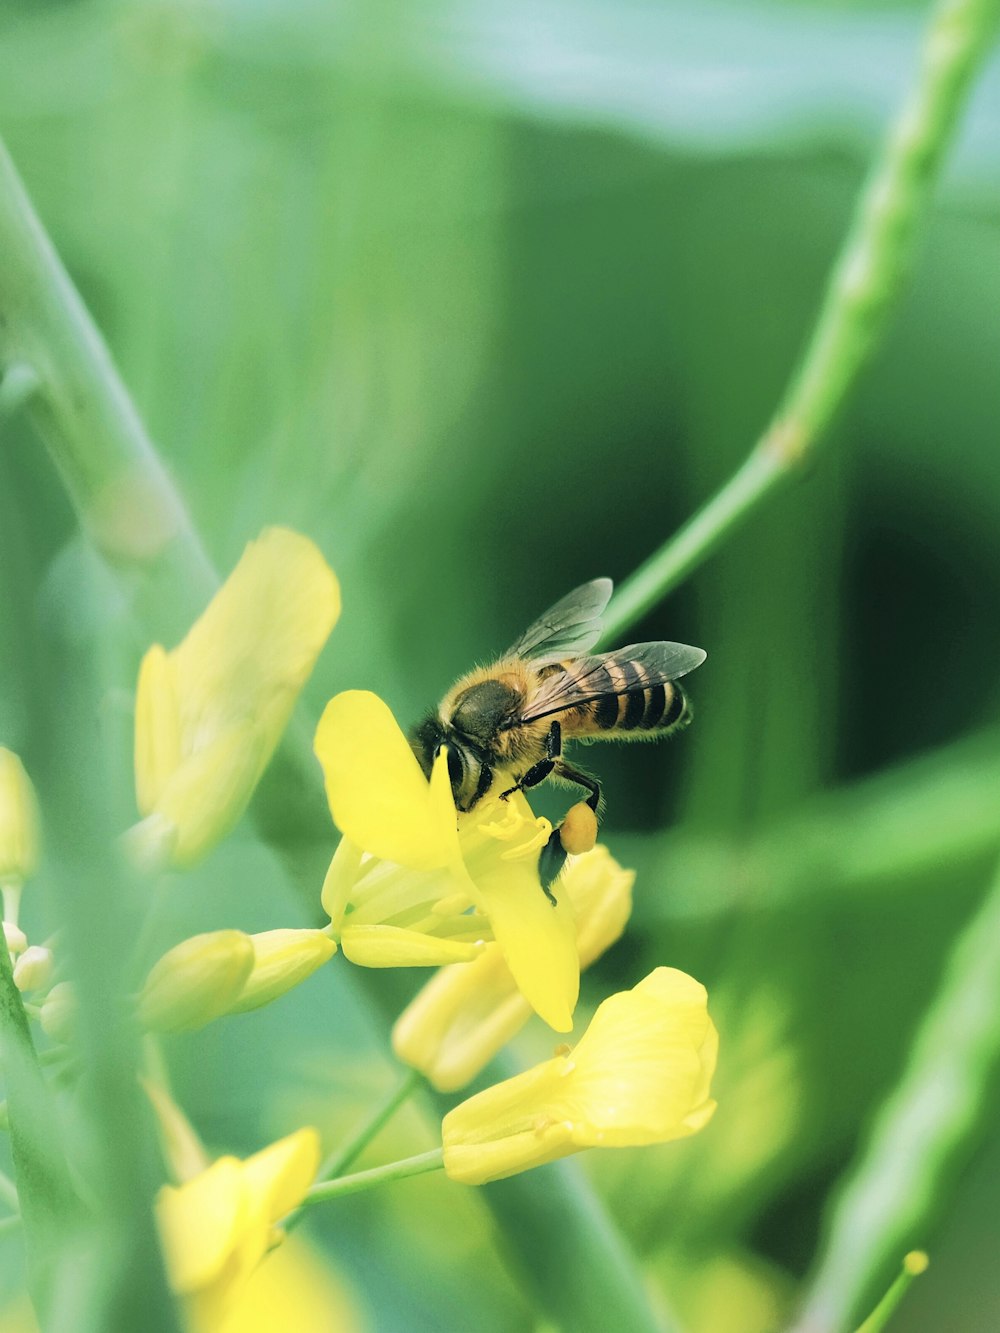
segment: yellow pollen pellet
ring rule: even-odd
[[[591,851],[596,843],[598,828],[596,815],[586,802],[580,802],[573,806],[567,813],[559,830],[560,840],[565,851],[570,855],[578,855]]]

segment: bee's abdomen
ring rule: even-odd
[[[642,663],[627,661],[603,667],[604,681],[594,680],[596,689],[606,685],[606,692],[580,710],[588,714],[586,729],[593,732],[615,732],[652,733],[672,730],[686,723],[691,715],[686,694],[677,683],[659,680],[652,683]]]

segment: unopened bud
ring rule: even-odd
[[[40,1015],[40,1021],[43,1031],[53,1040],[67,1045],[72,1039],[76,1022],[77,1000],[70,983],[62,982],[54,986],[43,1002]]]
[[[139,1021],[148,1031],[171,1032],[197,1029],[228,1012],[242,991],[254,965],[254,948],[249,936],[237,930],[225,930],[198,935],[188,939],[166,953],[150,971],[139,998]]]
[[[0,883],[7,881],[19,882],[31,876],[36,868],[38,849],[38,824],[37,805],[33,787],[19,758],[10,750],[0,747]]]
[[[19,927],[8,921],[3,921],[3,928],[7,947],[12,958],[24,952],[27,947],[27,939],[24,933]]]
[[[30,991],[48,985],[53,969],[53,955],[49,948],[42,946],[29,946],[15,962],[13,973],[15,984],[21,992]]]
[[[303,981],[336,953],[336,943],[319,929],[277,929],[251,936],[254,953],[253,969],[237,999],[227,1012],[238,1013],[258,1008],[277,998]]]

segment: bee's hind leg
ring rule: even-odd
[[[600,783],[590,775],[568,764],[565,760],[560,759],[554,762],[552,771],[557,779],[580,786],[590,792],[585,802],[596,815],[601,814],[602,802],[602,796]]]

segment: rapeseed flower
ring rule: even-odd
[[[519,991],[498,943],[492,942],[472,962],[443,967],[416,996],[397,1021],[391,1038],[396,1057],[421,1071],[439,1091],[452,1091],[465,1085],[518,1033],[531,1016],[531,1007]],[[587,968],[621,936],[630,914],[634,873],[621,868],[604,846],[571,860],[559,882],[574,911],[580,967]]]
[[[229,1156],[219,1158],[203,1171],[178,1186],[165,1185],[158,1194],[156,1212],[169,1282],[173,1290],[183,1299],[194,1333],[214,1333],[227,1320],[245,1285],[268,1251],[284,1237],[276,1224],[302,1201],[319,1168],[319,1140],[315,1129],[304,1128],[244,1160]]]
[[[521,792],[504,801],[488,798],[467,815],[455,812],[444,749],[438,756],[428,781],[388,706],[368,691],[347,691],[330,701],[319,724],[313,746],[322,766],[331,814],[343,836],[324,884],[322,901],[346,958],[366,966],[434,965],[470,961],[481,954],[491,939],[497,943],[520,992],[539,1015],[557,1031],[569,1031],[580,983],[573,911],[564,892],[554,907],[542,892],[537,861],[553,830],[548,820],[535,818]]]
[[[140,667],[136,697],[135,768],[137,805],[143,818],[131,837],[140,858],[185,867],[195,863],[233,827],[245,808],[284,731],[292,709],[340,612],[339,584],[315,545],[301,534],[274,527],[249,544],[239,562],[180,645],[169,652],[157,643],[148,650]]]
[[[693,1134],[707,1123],[716,1108],[708,1093],[717,1058],[718,1036],[709,1016],[705,988],[676,969],[658,968],[631,990],[613,995],[599,1006],[586,1033],[575,1048],[463,1101],[445,1117],[442,1128],[445,1170],[451,1179],[475,1185],[499,1179],[593,1146],[635,1146],[664,1142]]]

